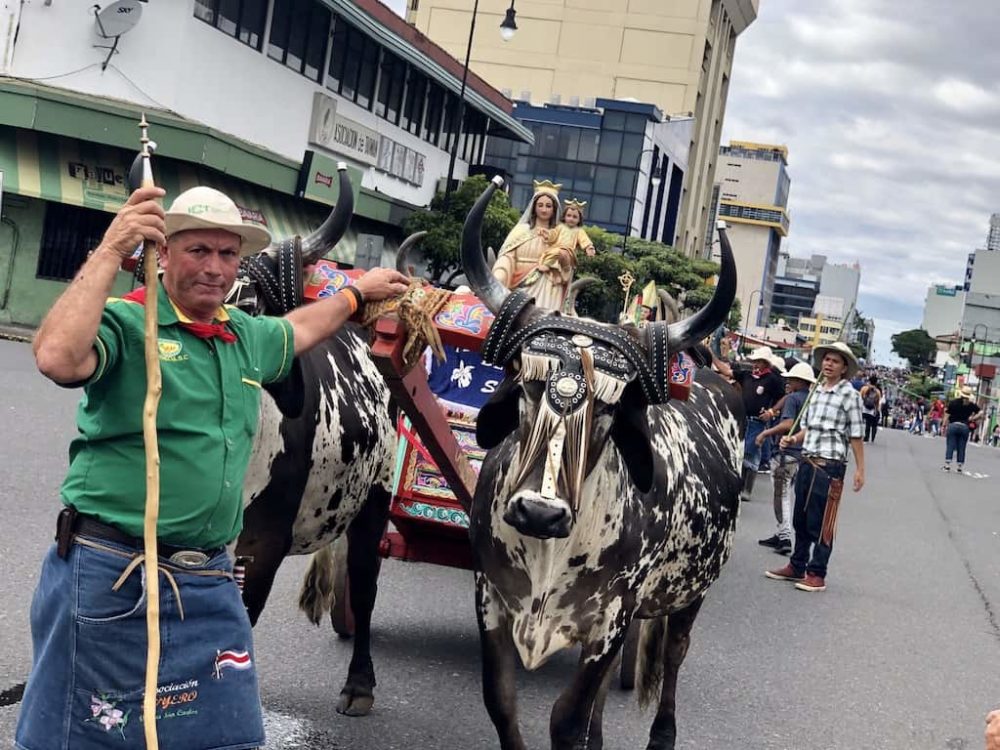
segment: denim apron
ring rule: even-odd
[[[145,567],[134,563],[137,551],[109,542],[78,537],[65,560],[58,557],[54,545],[46,557],[31,608],[33,664],[24,695],[16,736],[16,746],[26,750],[91,750],[110,748],[145,749],[142,709],[147,644]],[[250,624],[225,550],[203,563],[184,567],[160,558],[161,642],[156,708],[158,743],[165,750],[247,750],[264,745],[264,735]]]

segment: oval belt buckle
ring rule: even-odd
[[[170,556],[169,561],[174,564],[184,567],[194,568],[205,565],[209,559],[208,555],[203,552],[195,550],[181,550]]]

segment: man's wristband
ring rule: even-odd
[[[364,303],[364,298],[362,293],[354,285],[349,285],[338,290],[345,295],[351,309],[351,315],[353,316]]]

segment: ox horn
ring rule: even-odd
[[[302,263],[304,267],[314,264],[339,242],[348,228],[354,211],[354,195],[345,163],[338,162],[339,194],[337,202],[330,214],[320,227],[302,240]]]
[[[721,258],[719,278],[712,298],[702,309],[690,317],[667,326],[667,334],[670,351],[674,352],[688,349],[713,331],[726,320],[736,294],[737,275],[734,256],[727,234],[725,223],[720,221],[717,226],[719,234]]]
[[[461,253],[462,266],[470,287],[476,295],[494,314],[498,313],[509,292],[493,275],[484,258],[481,240],[481,230],[486,209],[497,188],[503,185],[503,178],[495,176],[469,212],[464,225],[462,238]]]
[[[399,247],[396,256],[396,261],[395,266],[397,270],[405,275],[410,275],[408,264],[408,257],[409,251],[427,235],[428,231],[418,231],[406,237]]]
[[[679,321],[681,318],[680,310],[677,302],[673,296],[663,289],[658,289],[657,293],[664,308],[664,318],[665,322],[672,323]]]
[[[579,293],[584,289],[598,283],[599,279],[592,277],[582,277],[572,282],[567,292],[567,296],[564,309],[568,310],[571,314],[575,314],[576,299]]]

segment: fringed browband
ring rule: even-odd
[[[546,334],[550,334],[551,341],[548,345],[558,348],[561,341],[568,347],[571,341],[586,339],[585,346],[592,347],[595,370],[621,373],[625,382],[637,377],[648,404],[660,404],[669,400],[669,380],[670,374],[666,329],[657,328],[648,335],[649,353],[644,349],[642,344],[621,328],[587,320],[556,315],[548,315],[519,327],[518,317],[531,300],[524,293],[514,292],[507,297],[484,343],[483,350],[483,361],[504,366],[517,356],[527,341],[531,340],[533,349],[542,346]],[[595,381],[595,388],[601,387]]]

